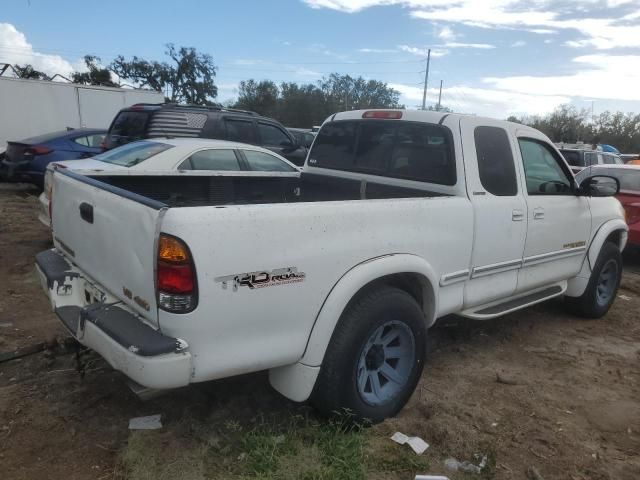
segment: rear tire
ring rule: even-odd
[[[343,313],[334,331],[323,361],[310,401],[323,415],[348,414],[357,422],[367,422],[377,423],[398,413],[411,396],[422,373],[425,355],[425,339],[426,335],[425,318],[421,308],[411,295],[401,289],[385,286],[380,286],[367,291],[354,301]]]
[[[582,317],[591,319],[600,318],[606,314],[615,300],[620,283],[622,272],[622,259],[620,250],[613,242],[606,242],[603,246],[598,256],[586,289],[580,297],[565,297],[565,304],[570,312]]]

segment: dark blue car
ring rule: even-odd
[[[0,166],[0,175],[8,180],[23,181],[30,182],[42,188],[47,165],[51,162],[78,159],[91,157],[103,151],[101,145],[107,132],[103,129],[85,129],[81,128],[55,132],[30,138],[20,141],[7,141],[7,148]]]

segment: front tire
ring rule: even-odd
[[[591,319],[600,318],[606,314],[615,300],[620,283],[622,272],[622,258],[619,248],[613,242],[606,242],[603,246],[598,256],[585,292],[579,297],[565,297],[565,304],[571,312],[582,317]]]
[[[343,313],[335,329],[325,355],[319,375],[311,397],[312,404],[324,415],[348,413],[358,422],[367,421],[376,423],[396,414],[406,403],[413,392],[422,372],[425,355],[425,339],[426,335],[425,318],[421,308],[411,295],[400,289],[381,285],[368,291],[354,301]]]

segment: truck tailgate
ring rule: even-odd
[[[157,324],[157,310],[155,284],[156,243],[160,221],[166,207],[161,203],[103,183],[64,169],[56,169],[53,179],[52,192],[52,225],[54,244],[66,257],[95,282],[98,290],[103,289],[124,302],[147,319]]]

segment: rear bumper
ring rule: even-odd
[[[181,387],[190,383],[192,368],[192,358],[187,345],[183,340],[166,336],[143,321],[115,299],[106,297],[97,302],[88,301],[96,290],[96,286],[89,282],[79,270],[71,265],[64,257],[53,249],[39,253],[36,258],[36,266],[43,288],[48,295],[53,309],[67,330],[82,344],[96,351],[115,369],[120,371],[136,382],[149,388],[162,389]]]
[[[7,180],[21,180],[41,184],[44,177],[44,172],[33,170],[32,171],[30,161],[11,162],[4,158],[0,163],[0,171],[3,178]]]

